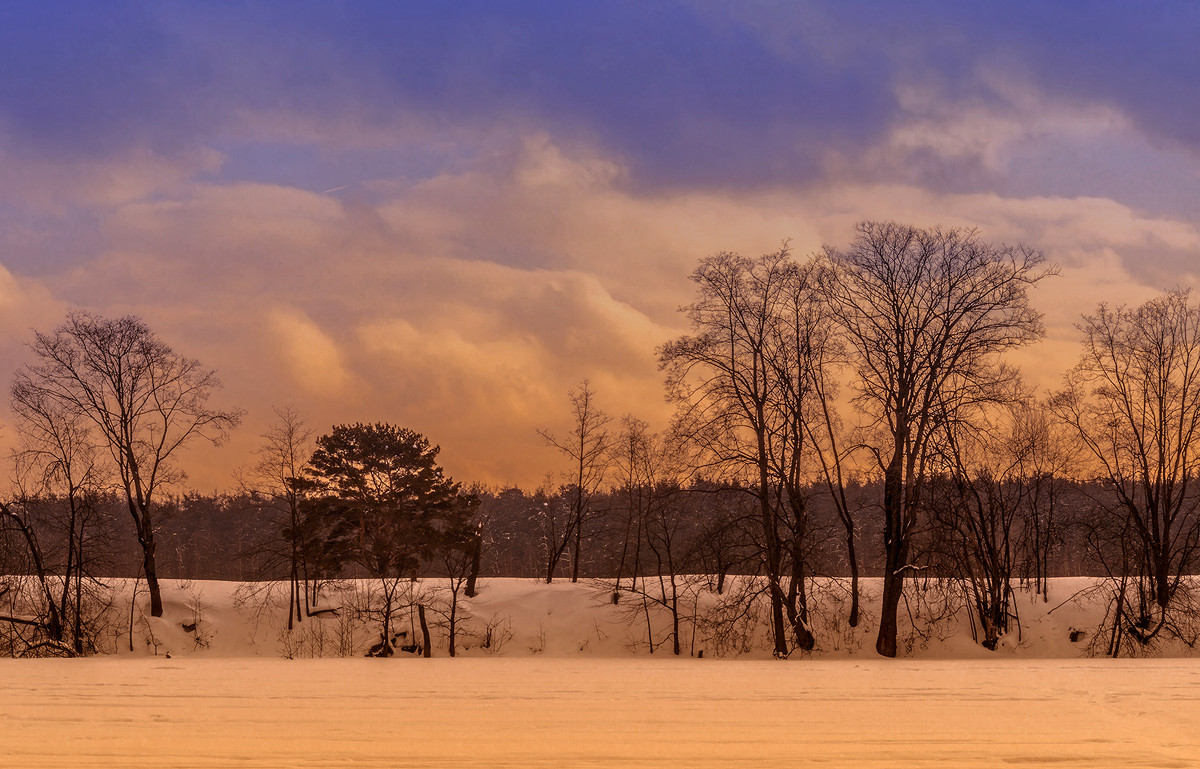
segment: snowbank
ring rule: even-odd
[[[361,656],[379,640],[378,623],[361,615],[371,590],[370,581],[345,581],[323,593],[321,616],[305,618],[287,631],[286,585],[205,581],[177,582],[163,581],[165,613],[161,618],[148,618],[143,594],[130,624],[128,593],[123,599],[126,615],[109,628],[108,650],[124,655],[320,658]],[[475,599],[460,598],[457,652],[462,657],[583,657],[671,656],[669,616],[665,609],[623,592],[620,604],[611,604],[611,583],[548,584],[526,579],[491,579],[482,581]],[[969,619],[962,611],[953,620],[937,622],[920,638],[904,632],[901,645],[903,656],[922,659],[1077,658],[1094,654],[1106,603],[1102,583],[1089,577],[1052,580],[1048,600],[1018,590],[1019,633],[1010,631],[993,653],[973,641]],[[879,583],[867,579],[864,583],[863,620],[857,629],[846,624],[843,585],[817,585],[812,594],[817,650],[793,657],[834,659],[860,655],[873,656]],[[680,635],[682,656],[769,658],[766,623],[758,620],[738,643],[719,643],[705,614],[716,597],[706,594],[683,602]],[[410,587],[412,598],[428,605],[433,656],[447,655],[447,622],[435,609],[444,604],[445,583],[438,580],[424,580]],[[394,621],[396,647],[420,643],[421,637],[415,609],[402,608]],[[902,615],[912,613],[923,628],[928,607],[902,604]],[[1158,649],[1159,656],[1187,656],[1191,650],[1181,644]],[[399,651],[396,658],[413,656]]]

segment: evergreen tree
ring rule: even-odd
[[[464,503],[460,485],[449,478],[435,461],[440,450],[418,432],[384,423],[335,426],[330,434],[320,437],[307,469],[316,491],[309,513],[311,523],[324,534],[323,548],[328,553],[342,553],[382,584],[382,605],[379,610],[382,638],[378,653],[390,654],[391,621],[402,580],[416,577],[422,563],[448,543],[462,542],[471,506]]]

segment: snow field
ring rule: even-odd
[[[569,658],[268,660],[192,658],[95,658],[83,660],[24,660],[3,662],[5,696],[0,701],[0,765],[15,767],[543,767],[672,766],[997,767],[1024,765],[1107,767],[1190,767],[1200,758],[1197,730],[1199,669],[1189,660],[815,661]]]
[[[449,659],[437,628],[433,660],[402,654],[381,661],[360,656],[378,636],[347,609],[364,597],[363,584],[348,584],[330,600],[343,606],[341,615],[307,619],[288,634],[280,604],[235,582],[165,583],[166,614],[155,620],[134,612],[134,651],[129,652],[128,614],[111,628],[114,654],[82,659],[0,660],[0,767],[633,767],[648,766],[1010,767],[1016,765],[1098,767],[1187,767],[1200,765],[1200,667],[1184,648],[1167,648],[1155,659],[1088,659],[1070,630],[1092,637],[1104,607],[1091,579],[1056,580],[1048,604],[1027,595],[1019,599],[1024,631],[991,653],[972,643],[967,624],[949,625],[907,659],[884,660],[873,654],[873,620],[854,631],[832,620],[818,628],[819,651],[778,662],[760,646],[736,658],[674,658],[664,646],[649,655],[643,625],[630,621],[628,598],[614,609],[603,585],[540,584],[529,579],[486,580],[478,597],[468,602],[462,657]],[[490,624],[504,641],[500,649],[481,649],[482,630]],[[662,616],[651,633],[662,638]]]

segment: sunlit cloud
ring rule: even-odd
[[[188,457],[195,485],[218,488],[254,448],[276,405],[292,404],[319,430],[346,421],[396,421],[430,433],[454,474],[473,481],[537,483],[558,461],[537,436],[536,428],[567,429],[566,391],[587,377],[609,414],[633,413],[662,428],[669,418],[654,350],[686,328],[678,309],[694,296],[687,277],[701,257],[724,249],[755,255],[788,243],[798,257],[847,243],[862,218],[977,229],[989,241],[1026,243],[1062,269],[1034,292],[1049,336],[1019,357],[1032,384],[1051,389],[1076,355],[1078,317],[1101,301],[1134,303],[1172,286],[1200,288],[1200,118],[1190,97],[1196,58],[1159,23],[1130,24],[1136,9],[1104,4],[1086,17],[1047,6],[1025,15],[969,5],[880,7],[868,18],[840,4],[692,2],[653,7],[467,3],[441,8],[375,3],[334,4],[299,1],[283,15],[264,6],[166,6],[134,2],[62,16],[22,8],[0,32],[0,70],[16,74],[0,92],[0,316],[9,371],[19,365],[30,328],[52,329],[70,307],[141,316],[179,351],[219,370],[225,402],[248,409],[245,425],[222,450],[197,449]],[[1142,42],[1146,55],[1123,60],[1108,50],[1127,38]]]
[[[293,310],[281,309],[268,313],[269,330],[277,341],[283,362],[292,378],[311,394],[328,397],[342,394],[351,382],[351,376],[343,361],[343,356],[336,342],[314,322],[301,313]]]

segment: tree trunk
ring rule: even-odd
[[[299,614],[299,602],[297,573],[295,560],[293,559],[289,583],[289,611],[287,623],[287,630],[291,631],[294,626],[294,617]]]
[[[582,526],[582,517],[576,522],[573,551],[572,575],[570,582],[577,583],[579,578],[581,550]]]
[[[760,499],[762,524],[764,529],[764,541],[769,596],[771,607],[771,618],[774,648],[773,652],[776,657],[786,657],[789,652],[784,614],[785,595],[780,584],[780,554],[779,539],[774,529],[774,520],[769,501],[763,492]]]
[[[789,590],[787,608],[789,621],[792,627],[797,647],[803,651],[811,651],[815,646],[815,639],[810,629],[808,622],[807,602],[805,592],[802,564],[793,569],[793,574]]]
[[[776,657],[783,658],[787,656],[789,651],[786,633],[786,626],[784,614],[784,595],[776,577],[772,576],[770,580],[770,587],[771,613],[773,632],[774,648],[773,653]]]
[[[898,543],[888,539],[883,580],[883,591],[879,634],[877,638],[876,649],[881,656],[893,658],[897,656],[898,642],[898,606],[903,594],[907,563],[908,543],[896,532]]]
[[[82,553],[81,551],[75,578],[75,587],[74,646],[76,653],[82,655],[83,651],[82,626]]]
[[[884,657],[895,658],[897,654],[897,640],[898,630],[897,619],[898,607],[903,589],[904,574],[892,574],[890,570],[884,576],[883,595],[880,624],[876,645],[876,652]],[[892,559],[888,558],[889,565]]]
[[[856,555],[852,530],[848,537],[848,555],[852,581],[851,588],[851,606],[848,621],[850,627],[855,628],[859,625],[860,608],[859,567]]]
[[[150,600],[151,617],[161,617],[163,613],[163,605],[156,571],[153,535],[151,534],[143,549],[144,559],[143,567],[147,583]]]
[[[673,635],[673,652],[675,656],[680,656],[681,652],[679,612],[678,601],[678,588],[673,568],[670,578],[671,588],[671,594],[670,607],[672,615]]]
[[[162,617],[163,607],[157,575],[155,558],[156,546],[150,510],[144,503],[137,499],[127,490],[128,509],[134,519],[138,540],[143,552],[143,573],[146,578],[150,600],[152,617]]]
[[[476,586],[481,564],[482,543],[483,537],[482,528],[483,524],[481,522],[477,527],[471,542],[471,564],[465,590],[465,596],[469,598],[475,597],[476,593]]]
[[[423,657],[428,658],[432,657],[431,640],[426,618],[425,608],[423,604],[418,604],[418,614],[419,622],[422,634],[423,644]]]
[[[893,658],[897,656],[898,608],[902,594],[906,563],[907,545],[903,524],[905,505],[903,482],[903,443],[898,440],[892,459],[885,471],[884,490],[884,505],[885,527],[884,535],[885,555],[885,570],[883,576],[883,591],[880,623],[876,646],[877,652],[882,656]]]

